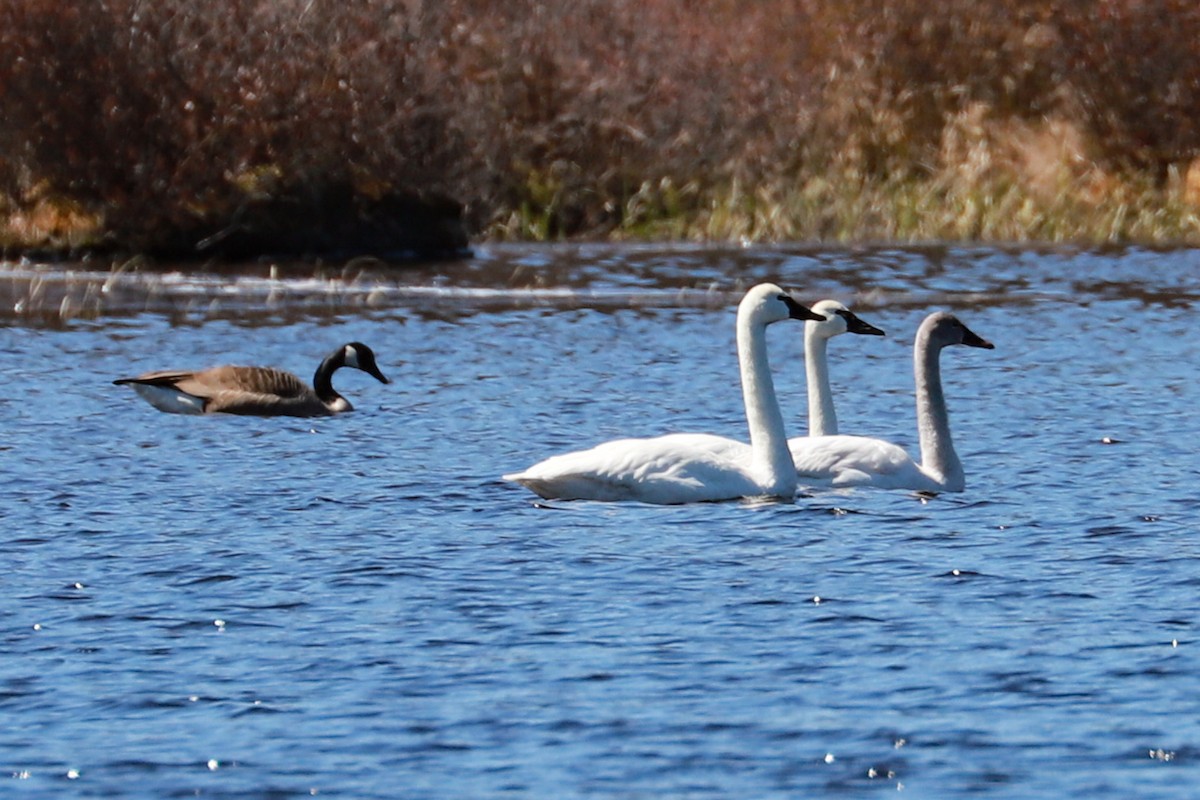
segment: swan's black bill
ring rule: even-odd
[[[790,319],[807,320],[811,320],[819,322],[825,321],[826,317],[798,303],[793,299],[786,295],[781,295],[781,298],[788,310]]]
[[[994,345],[989,341],[984,339],[965,327],[964,325],[964,334],[962,344],[967,346],[988,349],[994,349]]]
[[[852,334],[873,335],[885,336],[885,332],[878,328],[866,322],[849,310],[839,310],[835,312],[845,320],[847,327],[847,332]]]

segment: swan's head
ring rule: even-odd
[[[343,347],[341,353],[341,365],[359,369],[371,375],[384,384],[390,383],[389,379],[383,375],[376,363],[375,354],[367,345],[357,342],[352,342]]]
[[[806,324],[806,331],[815,336],[826,339],[846,333],[869,335],[885,335],[883,331],[862,320],[839,301],[829,299],[818,302],[811,307],[813,311],[826,317],[822,322],[811,321]]]
[[[947,312],[935,312],[927,317],[922,324],[918,332],[918,339],[926,337],[932,346],[940,348],[951,345],[961,345],[986,349],[994,349],[994,345],[973,332],[955,316]]]
[[[750,289],[739,305],[739,317],[747,316],[751,320],[763,325],[787,319],[824,321],[825,317],[798,303],[778,286],[770,283],[763,283]]]

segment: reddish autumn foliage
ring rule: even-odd
[[[1141,171],[1156,178],[1200,155],[1200,6],[1178,0],[1150,3],[1133,0],[973,0],[761,0],[571,0],[366,0],[334,3],[323,0],[96,0],[25,0],[0,7],[0,190],[12,208],[49,196],[94,210],[113,239],[129,246],[190,245],[272,217],[318,226],[334,205],[359,216],[426,202],[460,204],[474,230],[531,211],[545,216],[547,235],[599,234],[625,223],[629,198],[651,186],[691,187],[674,202],[703,205],[708,191],[737,182],[785,184],[837,167],[866,176],[926,175],[944,166],[948,122],[973,106],[990,119],[1066,118],[1084,133],[1092,156],[1112,169]]]

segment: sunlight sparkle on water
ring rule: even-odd
[[[502,246],[468,263],[337,268],[257,263],[235,274],[171,276],[171,263],[113,274],[105,263],[0,267],[0,315],[13,331],[0,348],[6,418],[0,461],[8,636],[0,672],[8,782],[46,798],[67,784],[106,797],[129,787],[150,798],[209,791],[359,797],[513,794],[642,798],[843,797],[910,788],[921,796],[993,795],[1026,800],[1193,799],[1200,734],[1200,673],[1183,660],[1200,616],[1197,376],[1200,249],[852,248],[623,247]],[[838,338],[828,356],[844,433],[884,436],[914,453],[912,337],[924,315],[945,308],[997,345],[993,355],[948,350],[943,379],[967,489],[935,496],[880,490],[805,490],[792,503],[754,502],[673,507],[538,501],[498,476],[583,443],[688,430],[741,438],[746,430],[732,319],[740,289],[765,278],[793,288],[803,301],[838,297],[890,335]],[[161,414],[110,384],[127,373],[240,361],[285,367],[307,378],[320,355],[344,341],[368,341],[386,364],[404,361],[403,378],[385,389],[339,373],[355,412],[327,419],[198,418]],[[805,430],[804,325],[781,322],[769,335],[772,372],[789,435]],[[38,308],[10,313],[26,294]]]

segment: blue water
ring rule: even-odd
[[[1200,796],[1200,421],[1200,338],[1195,334],[1200,252],[1180,251],[716,249],[594,246],[485,248],[474,261],[393,272],[376,264],[331,275],[309,265],[194,278],[167,271],[112,278],[106,267],[16,264],[0,267],[8,307],[0,310],[0,536],[4,565],[0,624],[0,795],[31,797],[661,798],[874,797],[1189,798]],[[889,336],[837,338],[829,348],[841,428],[915,446],[910,347],[917,322],[933,308],[951,308],[996,350],[950,349],[942,359],[955,439],[969,477],[967,492],[930,499],[879,490],[803,493],[794,504],[731,503],[673,507],[544,502],[497,477],[552,454],[620,436],[687,430],[743,435],[733,342],[733,306],[742,287],[775,279],[806,301],[838,296]],[[351,339],[372,344],[392,386],[348,370],[336,382],[358,410],[336,419],[189,418],[160,414],[111,379],[157,368],[272,363],[308,376],[324,353]],[[798,435],[805,410],[801,326],[779,323],[768,334],[778,390]]]

